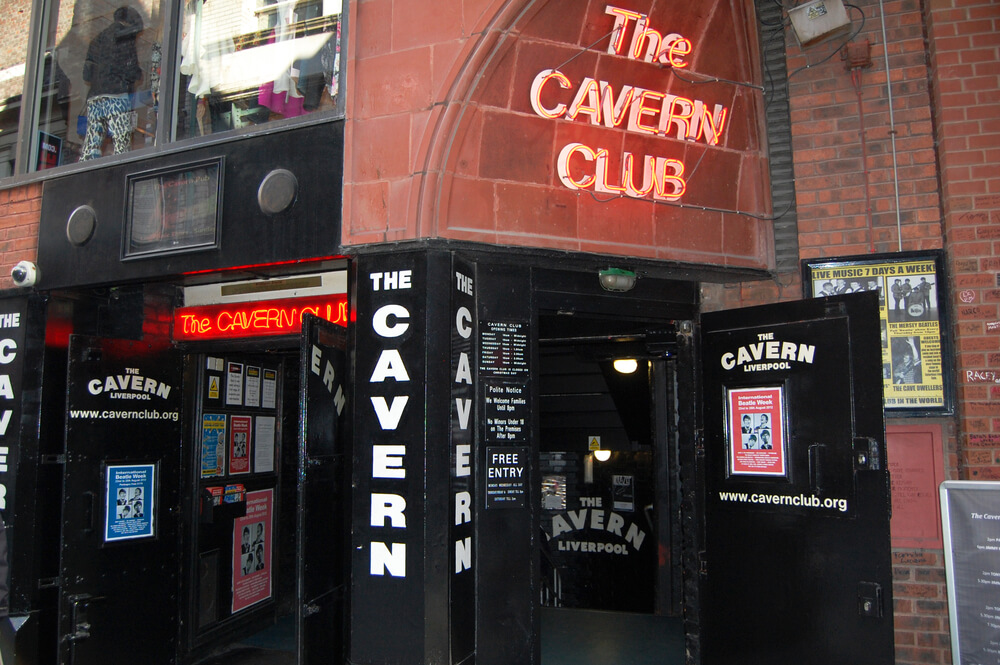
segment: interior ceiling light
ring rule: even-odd
[[[637,278],[636,273],[631,271],[617,268],[610,268],[599,271],[599,280],[601,287],[605,290],[615,292],[626,292],[634,288]]]
[[[592,452],[594,456],[598,461],[604,462],[609,460],[611,456],[611,450],[596,450]]]
[[[613,366],[616,371],[622,374],[632,374],[637,370],[638,366],[637,360],[633,358],[619,358],[614,360]]]

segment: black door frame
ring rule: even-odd
[[[670,413],[652,413],[656,423],[669,423],[668,457],[662,455],[657,464],[657,473],[684,474],[671,487],[671,496],[657,499],[670,502],[672,546],[669,584],[672,612],[683,616],[688,651],[697,654],[697,624],[698,588],[689,581],[697,578],[701,538],[695,526],[701,513],[700,487],[703,480],[698,473],[698,439],[700,428],[698,417],[698,386],[699,366],[693,334],[700,307],[697,281],[639,279],[632,292],[621,294],[604,292],[597,288],[597,274],[537,269],[533,273],[533,314],[536,327],[541,315],[571,312],[578,315],[616,318],[633,322],[647,322],[650,334],[637,342],[656,351],[670,346],[670,359],[654,360],[668,370],[654,372],[652,390],[664,392],[665,398],[653,397],[653,406]],[[656,330],[657,322],[674,324],[666,335]],[[536,640],[540,640],[540,632],[536,632]]]

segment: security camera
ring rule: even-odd
[[[11,271],[11,276],[15,284],[22,287],[29,287],[35,285],[39,275],[38,267],[33,262],[27,261],[21,261],[15,265]]]

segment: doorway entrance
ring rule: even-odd
[[[541,485],[540,538],[542,661],[544,665],[617,662],[642,663],[684,663],[684,640],[680,609],[679,476],[675,419],[676,379],[675,331],[673,325],[554,315],[541,317],[539,349],[539,477]]]
[[[346,571],[346,456],[343,428],[346,331],[309,315],[304,319],[301,343],[297,349],[197,353],[188,356],[187,371],[193,401],[192,445],[191,537],[188,602],[192,662],[219,665],[304,665],[342,659]]]
[[[212,348],[175,348],[165,340],[140,341],[77,335],[69,336],[61,565],[63,577],[59,600],[60,661],[81,665],[140,661],[154,665],[209,663],[235,665],[309,665],[343,658],[345,585],[347,580],[346,445],[343,437],[346,367],[346,331],[306,314],[300,338]]]

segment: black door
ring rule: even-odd
[[[71,336],[69,346],[68,381],[62,521],[60,623],[60,662],[72,665],[101,665],[132,662],[155,665],[175,662],[177,637],[179,546],[179,466],[181,446],[181,364],[179,355],[171,349],[134,341]]]
[[[811,665],[892,664],[893,636],[889,526],[889,488],[884,442],[879,321],[875,296],[868,293],[705,314],[702,319],[702,355],[704,386],[705,537],[702,570],[701,643],[704,665],[735,665],[807,663]]]
[[[346,545],[349,541],[346,517],[345,457],[343,428],[346,414],[346,334],[344,330],[310,315],[304,320],[300,368],[300,396],[299,491],[297,572],[299,608],[297,625],[299,665],[341,662],[344,651],[345,586],[348,578]]]

